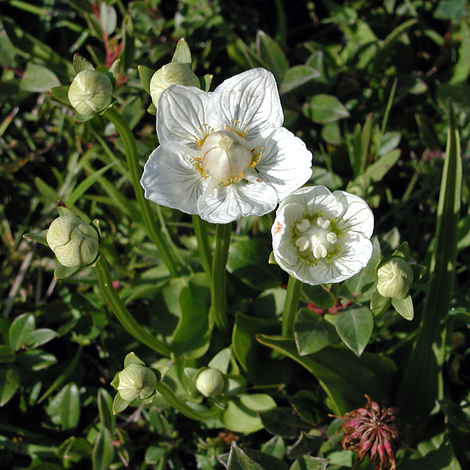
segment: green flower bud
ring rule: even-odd
[[[85,224],[78,216],[65,215],[59,217],[52,222],[47,232],[46,239],[47,243],[54,253],[59,263],[66,267],[76,267],[88,265],[96,259],[99,249],[99,236],[96,230],[92,226]]]
[[[154,105],[157,106],[158,100],[162,92],[171,85],[177,84],[199,87],[199,80],[198,78],[187,63],[172,62],[159,69],[152,77],[150,83],[150,92]]]
[[[225,387],[225,380],[223,374],[219,370],[211,368],[207,368],[200,372],[197,377],[195,385],[197,389],[200,393],[206,397],[212,397],[216,396],[220,394],[224,391]]]
[[[112,101],[113,85],[109,76],[103,73],[92,70],[81,70],[75,77],[69,88],[68,95],[68,99],[77,112],[85,116],[90,116],[104,111]]]
[[[148,398],[155,393],[155,387],[158,381],[155,373],[151,369],[139,364],[133,363],[124,368],[121,372],[118,373],[118,381],[117,390],[122,399],[126,401],[131,402],[137,399],[144,400]]]
[[[377,290],[383,297],[401,300],[405,298],[408,293],[409,288],[414,279],[413,270],[406,260],[400,257],[394,257],[381,266],[378,270],[378,279]]]

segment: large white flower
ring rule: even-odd
[[[315,186],[299,189],[282,201],[278,209],[272,230],[274,256],[277,263],[292,276],[306,283],[314,285],[340,282],[353,276],[366,266],[372,255],[372,244],[370,240],[373,231],[374,221],[372,212],[366,202],[359,197],[343,191],[336,191],[332,193],[324,186]]]
[[[174,85],[166,89],[160,96],[157,111],[157,132],[160,145],[150,156],[145,166],[141,182],[145,192],[145,197],[159,204],[180,210],[190,214],[198,214],[204,219],[213,223],[228,223],[242,216],[262,215],[272,211],[280,200],[304,184],[311,175],[311,155],[303,142],[282,126],[283,115],[277,88],[273,74],[259,67],[226,80],[211,93],[190,86]]]

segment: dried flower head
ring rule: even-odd
[[[367,403],[361,408],[352,411],[339,418],[345,421],[340,427],[344,432],[342,443],[343,449],[349,449],[358,453],[359,461],[362,461],[368,454],[372,462],[374,470],[380,470],[385,469],[396,470],[396,464],[394,448],[393,442],[398,443],[398,430],[395,423],[395,412],[393,408],[381,408],[377,403],[372,401],[369,396],[365,395],[367,399]]]

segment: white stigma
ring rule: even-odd
[[[244,172],[252,163],[252,153],[245,140],[233,131],[228,130],[224,131],[214,132],[208,135],[201,148],[202,157],[201,158],[201,166],[208,175],[215,178],[219,182],[233,178],[239,178],[243,176]]]

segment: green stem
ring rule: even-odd
[[[189,418],[200,421],[204,421],[215,417],[222,412],[222,409],[214,407],[210,409],[196,409],[190,406],[185,402],[176,396],[172,389],[164,382],[160,381],[155,387],[156,391],[160,393],[170,406],[174,407],[183,414]]]
[[[212,266],[211,299],[211,307],[209,315],[211,325],[215,323],[222,331],[228,329],[228,321],[226,313],[226,265],[227,261],[231,235],[231,224],[218,224],[216,228],[215,248]]]
[[[144,225],[149,236],[155,244],[162,259],[170,272],[172,277],[177,277],[181,274],[187,272],[187,268],[178,251],[172,241],[164,224],[158,225],[153,215],[149,201],[144,197],[143,190],[140,184],[141,168],[140,168],[136,145],[132,132],[128,124],[114,108],[109,108],[104,115],[113,123],[121,138],[123,143],[131,182],[132,183]]]
[[[287,337],[293,336],[294,332],[294,326],[296,313],[298,309],[298,304],[303,283],[299,280],[291,276],[290,275],[287,287],[287,291],[283,314],[282,319],[282,336]]]
[[[204,271],[209,278],[212,278],[212,263],[213,261],[206,227],[206,223],[197,215],[193,215],[192,218],[194,231],[196,236],[199,251],[200,255],[201,261]]]
[[[96,263],[94,269],[102,292],[110,308],[116,317],[127,331],[135,338],[153,350],[168,357],[172,356],[168,346],[164,343],[158,340],[145,330],[138,323],[129,312],[121,299],[118,295],[112,284],[112,279],[108,265],[102,255]]]

